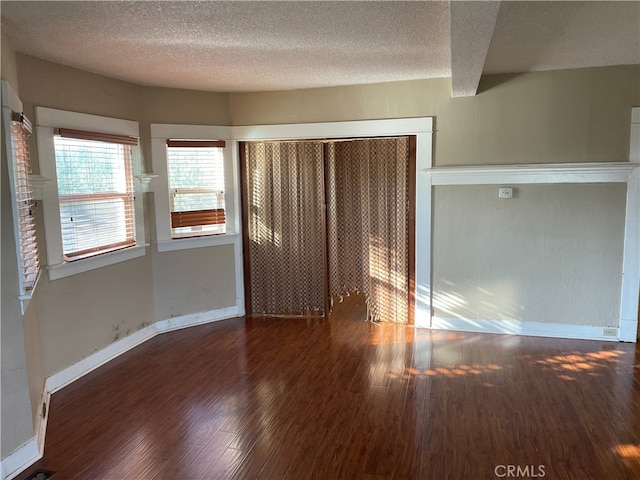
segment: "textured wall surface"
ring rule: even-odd
[[[425,116],[435,116],[434,159],[437,166],[451,165],[628,161],[630,112],[631,106],[640,105],[640,65],[486,76],[481,79],[478,96],[466,98],[451,98],[450,78],[282,92],[230,93],[231,116],[234,125],[318,122]]]
[[[485,320],[507,320],[599,326],[618,326],[620,289],[621,288],[626,184],[548,184],[514,186],[514,199],[501,199],[497,197],[498,186],[436,186],[434,197],[434,303],[437,316]]]

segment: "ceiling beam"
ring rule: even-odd
[[[474,96],[477,90],[496,22],[501,1],[450,1],[451,47],[452,97],[459,97]]]

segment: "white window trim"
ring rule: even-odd
[[[12,112],[23,112],[23,105],[17,94],[6,80],[2,80],[2,108],[3,122],[5,126],[5,138],[3,138],[4,146],[6,150],[6,155],[9,165],[7,165],[11,194],[13,225],[18,271],[18,298],[20,302],[22,316],[24,315],[28,306],[29,302],[33,296],[40,278],[41,271],[39,271],[32,288],[27,292],[25,286],[22,272],[23,266],[22,252],[20,250],[20,240],[18,224],[20,220],[15,199],[15,175],[12,167],[14,164],[14,154],[12,145],[11,128]]]
[[[161,124],[151,124],[151,146],[153,169],[158,176],[153,184],[157,248],[159,252],[175,251],[185,249],[234,244],[238,243],[240,230],[239,205],[239,175],[237,158],[238,154],[236,144],[232,139],[231,128],[218,126]],[[170,205],[167,162],[167,154],[166,143],[167,139],[223,140],[227,143],[224,148],[225,196],[226,233],[222,234],[207,235],[184,238],[171,238]]]
[[[140,257],[146,255],[143,208],[142,189],[138,182],[134,183],[135,193],[136,245],[131,247],[70,262],[64,260],[62,242],[55,159],[54,128],[65,128],[94,131],[135,137],[139,138],[139,122],[41,107],[36,107],[37,140],[41,175],[51,181],[46,182],[43,188],[43,206],[47,259],[47,267],[50,281]],[[135,178],[140,169],[140,157],[139,146],[133,148],[133,173]]]

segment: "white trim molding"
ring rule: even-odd
[[[38,448],[38,440],[34,437],[0,461],[0,470],[2,480],[11,480],[17,476],[32,465],[37,461],[42,458],[42,455]]]
[[[637,338],[639,305],[640,279],[640,169],[636,168],[629,178],[627,185],[627,190],[623,263],[623,271],[620,313],[620,341],[635,342]],[[640,158],[633,166],[640,167]]]
[[[45,384],[45,392],[52,394],[86,375],[87,374],[153,337],[158,333],[155,324],[153,324],[135,332],[115,342],[57,373],[54,374],[47,378]]]
[[[244,141],[312,139],[366,137],[401,135],[416,135],[422,133],[432,133],[433,121],[432,117],[418,117],[412,118],[373,120],[315,123],[244,126],[231,127],[233,140]]]
[[[230,127],[233,141],[251,141],[296,140],[362,138],[416,135],[416,231],[415,254],[416,267],[415,278],[416,291],[415,300],[416,317],[431,316],[431,286],[431,261],[431,176],[426,172],[430,172],[433,164],[433,117],[417,117],[413,118],[316,123],[245,126]],[[236,261],[236,271],[242,271],[241,255]],[[243,291],[243,283],[236,281],[236,292]],[[236,160],[238,154],[234,152]],[[233,163],[238,164],[237,160]]]
[[[169,240],[157,240],[157,246],[158,252],[163,252],[187,249],[225,245],[237,245],[239,236],[241,236],[237,233],[225,233],[227,234],[212,235],[197,237],[178,238]]]
[[[236,166],[238,162],[231,127],[169,124],[151,124],[151,146],[153,169],[159,176],[150,191],[154,192],[155,219],[157,246],[159,252],[211,246],[234,243],[232,237],[227,235],[239,234],[240,217],[239,188],[240,182]],[[187,239],[172,238],[170,220],[170,202],[166,139],[219,140],[225,141],[226,145],[223,152],[225,192],[226,234],[194,236]]]
[[[171,318],[156,322],[157,333],[162,333],[185,328],[204,324],[238,317],[240,316],[237,305],[212,311],[198,313]]]
[[[44,388],[40,403],[38,407],[38,412],[39,412],[36,424],[36,437],[40,454],[43,454],[45,445],[46,430],[48,422],[51,393]]]
[[[553,183],[621,183],[628,182],[630,175],[640,166],[627,162],[613,163],[607,163],[544,164],[501,165],[444,167],[437,167],[430,169],[433,185],[477,185],[520,184]]]
[[[51,281],[71,275],[85,272],[117,263],[137,258],[146,255],[146,247],[150,246],[146,244],[140,245],[141,244],[124,249],[106,253],[96,256],[70,262],[65,262],[46,266]]]
[[[615,337],[604,337],[595,330],[585,326],[578,329],[571,325],[569,330],[562,328],[551,328],[549,336],[575,338],[615,340],[630,342],[636,342],[638,323],[638,293],[640,289],[640,162],[635,162],[605,163],[545,164],[439,167],[423,170],[424,174],[431,178],[431,186],[446,185],[494,185],[517,184],[610,183],[627,183],[627,189],[623,259],[623,272],[620,305],[620,316]],[[492,323],[484,323],[480,321],[470,324],[465,320],[460,319],[456,321],[437,321],[435,317],[428,323],[429,313],[416,308],[416,325],[442,329],[458,329],[475,328],[483,324],[490,333],[508,333],[496,331]],[[520,334],[527,335],[531,328],[526,326]],[[535,326],[534,331],[540,330]]]
[[[198,325],[239,317],[245,314],[243,304],[239,303],[234,306],[161,320],[111,344],[63,370],[48,377],[45,382],[42,398],[39,408],[44,404],[46,409],[45,416],[40,412],[35,437],[27,443],[12,453],[1,462],[2,474],[2,480],[10,480],[22,472],[43,456],[50,400],[52,394],[60,390],[98,368],[159,334]]]
[[[430,328],[442,330],[451,330],[468,332],[516,335],[590,340],[611,341],[619,341],[619,329],[599,326],[533,322],[526,322],[511,320],[491,320],[442,317],[433,316]],[[428,327],[428,325],[420,325],[416,322],[416,327]],[[605,331],[610,334],[604,336]]]
[[[123,135],[139,138],[139,123],[134,121],[35,106],[36,116],[37,140],[41,175],[48,180],[42,185],[41,194],[43,207],[44,231],[47,256],[49,279],[54,280],[109,265],[129,260],[146,254],[145,232],[143,215],[142,186],[136,184],[136,194],[134,198],[135,210],[135,246],[122,249],[69,262],[65,260],[63,252],[55,155],[54,132],[56,128],[66,128],[97,131],[105,133]],[[132,167],[134,172],[141,168],[140,145],[133,147],[133,158]]]
[[[159,334],[187,327],[233,318],[240,316],[241,306],[233,306],[220,309],[181,316],[158,321],[115,342],[57,373],[47,378],[45,384],[45,394],[52,394],[119,356]]]

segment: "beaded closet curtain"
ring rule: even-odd
[[[251,313],[258,314],[299,315],[325,315],[325,247],[323,203],[324,191],[323,144],[316,142],[244,143],[246,189],[245,198],[248,215],[250,290]]]
[[[409,240],[409,139],[405,137],[322,142],[274,142],[245,144],[245,205],[247,217],[251,312],[255,314],[305,315],[313,314],[324,315],[328,300],[358,292],[366,296],[369,320],[376,321],[407,323],[409,303]],[[323,204],[327,203],[326,218]]]
[[[407,324],[408,319],[409,283],[408,269],[409,265],[408,247],[409,225],[409,139],[405,137],[359,140],[332,143],[327,145],[327,211],[329,274],[329,288],[332,299],[355,291],[363,293],[366,297],[369,320]]]

